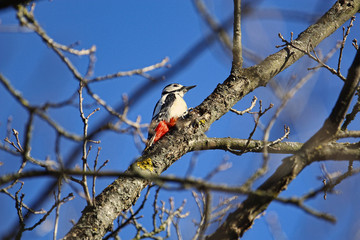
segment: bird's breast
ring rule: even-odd
[[[173,117],[179,117],[185,114],[187,110],[187,105],[185,101],[180,97],[177,97],[174,102],[170,108],[168,119],[172,118]]]

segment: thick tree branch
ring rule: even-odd
[[[199,140],[192,146],[191,151],[210,150],[220,149],[223,150],[228,151],[229,149],[233,150],[244,151],[245,147],[248,152],[256,152],[261,153],[264,148],[264,141],[256,140],[251,140],[247,146],[247,139],[221,138],[205,138]],[[316,161],[329,160],[360,160],[360,144],[358,143],[348,144],[350,143],[342,143],[330,142],[320,147],[322,148],[316,148],[313,152],[314,157],[313,157]],[[275,144],[268,142],[268,152],[278,154],[295,154],[302,148],[303,144],[298,142],[279,142]]]
[[[220,149],[227,151],[231,150],[235,150],[243,152],[256,152],[261,153],[264,148],[264,141],[258,140],[250,140],[249,144],[247,139],[223,138],[203,138],[193,143],[193,146],[191,146],[191,151],[210,150]],[[268,142],[267,144],[269,153],[293,154],[300,150],[303,144],[298,142],[280,142],[276,143]]]
[[[69,169],[55,170],[45,169],[47,170],[32,170],[24,172],[20,171],[11,174],[7,174],[0,176],[0,186],[11,183],[12,182],[18,180],[48,176],[56,178],[61,178],[65,176],[83,176],[108,177],[139,178],[147,180],[163,182],[180,182],[185,180],[176,179],[169,177],[164,177],[153,175],[140,175],[136,173],[113,171],[99,171],[99,169],[92,171],[73,170]],[[355,143],[351,144],[347,143],[340,143],[330,142],[313,151],[314,161],[334,160],[341,161],[348,161],[349,159],[359,161],[360,159],[360,143]],[[247,139],[214,138],[209,138],[207,139],[199,140],[190,151],[209,150],[217,149],[226,151],[228,147],[230,147],[235,150],[242,150],[246,145]],[[303,144],[295,142],[281,142],[269,147],[271,153],[286,154],[297,152]],[[248,149],[250,150],[248,151],[261,153],[264,143],[261,141],[252,140],[247,148],[253,147],[255,150]],[[191,184],[191,182],[186,182],[187,184]],[[4,191],[1,188],[0,191]]]
[[[138,159],[127,171],[142,174],[160,174],[164,171],[183,155],[190,151],[190,145],[204,137],[204,132],[208,130],[211,124],[225,114],[236,103],[255,88],[266,85],[270,79],[303,56],[303,52],[290,48],[285,48],[267,58],[256,66],[246,69],[236,69],[223,84],[218,85],[214,92],[189,114],[187,118],[177,123],[177,129],[173,129]],[[85,208],[81,217],[67,235],[65,239],[99,239],[108,231],[113,222],[121,212],[128,209],[138,198],[142,189],[148,184],[148,180],[143,180],[127,178],[119,178],[105,189],[96,199],[96,207],[89,207]],[[295,43],[298,47],[306,49],[310,41],[314,47],[331,34],[348,19],[358,11],[360,4],[360,0],[338,2],[316,23],[300,34]],[[254,212],[260,212],[266,208],[270,201],[261,200],[264,204],[257,205]],[[295,168],[293,177],[302,170],[301,166]],[[289,167],[293,169],[292,161],[284,161]],[[286,186],[286,184],[277,184],[277,186]],[[252,224],[253,218],[248,219]]]

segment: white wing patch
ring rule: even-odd
[[[164,95],[164,97],[163,95],[157,103],[154,109],[152,118],[154,118],[158,113],[159,115],[160,109],[161,111],[161,106],[165,103],[166,95]]]

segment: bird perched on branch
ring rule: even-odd
[[[178,118],[184,116],[188,110],[187,105],[183,98],[185,93],[196,86],[184,86],[174,83],[176,84],[170,84],[165,87],[162,92],[160,100],[157,103],[153,112],[152,120],[150,124],[148,135],[148,140],[147,145],[145,149],[149,148],[153,144],[159,140],[162,136],[168,132],[171,127],[175,126],[176,122]]]

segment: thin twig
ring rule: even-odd
[[[83,122],[83,138],[84,136],[83,145],[83,153],[82,157],[83,165],[82,167],[84,172],[86,172],[88,166],[87,161],[88,154],[87,149],[87,141],[88,143],[87,137],[88,123],[89,117],[99,110],[99,108],[94,110],[95,111],[91,112],[86,118],[83,109],[83,95],[82,95],[84,84],[83,82],[80,82],[79,91],[78,89],[79,97],[79,109],[81,118]],[[83,174],[82,179],[82,185],[85,196],[87,203],[89,206],[93,206],[94,204],[90,195],[87,183],[87,176]],[[90,152],[90,147],[89,150]]]
[[[192,238],[193,240],[200,239],[201,230],[201,226],[202,226],[205,220],[205,212],[204,214],[203,210],[202,206],[201,206],[204,201],[203,202],[203,198],[201,199],[198,194],[194,191],[192,191],[192,194],[197,206],[198,212],[199,210],[200,219],[199,223],[196,223],[197,226],[195,234],[193,238]]]
[[[161,62],[142,68],[128,71],[120,72],[115,73],[106,75],[105,76],[101,76],[88,80],[87,83],[91,83],[96,82],[107,80],[120,77],[130,76],[137,75],[141,75],[147,72],[152,71],[156,69],[164,67],[169,62],[169,58],[167,57],[165,57]]]
[[[194,0],[195,5],[197,10],[198,10],[199,14],[205,21],[212,30],[213,32],[218,34],[219,38],[221,41],[222,45],[225,45],[225,50],[232,50],[232,43],[230,38],[225,28],[223,28],[209,12],[204,3],[202,0]]]
[[[203,239],[206,230],[211,220],[211,212],[212,196],[210,192],[209,191],[205,191],[203,201],[203,207],[204,219],[201,225],[199,226],[200,230],[199,235],[199,239]]]
[[[262,102],[260,99],[259,104],[259,111],[255,113],[256,115],[254,118],[255,124],[252,131],[251,132],[248,137],[247,142],[243,150],[239,151],[234,151],[233,149],[229,148],[228,147],[228,151],[237,155],[241,155],[246,152],[248,147],[257,128],[260,121],[260,118],[268,111],[273,107],[273,104],[270,104],[269,107],[264,110],[262,110]]]
[[[312,45],[310,41],[309,44],[308,42],[307,49],[302,49],[296,46],[292,40],[290,42],[286,40],[285,39],[281,34],[280,32],[278,35],[281,40],[286,44],[282,45],[275,46],[277,47],[284,47],[282,46],[292,47],[297,50],[305,54],[320,64],[320,66],[325,68],[331,72],[333,74],[337,76],[343,81],[347,80],[346,79],[342,74],[337,72],[334,68],[332,68],[328,65],[323,62],[317,55],[316,51],[312,49]],[[328,53],[332,55],[339,47],[340,49],[340,44],[341,43],[337,44],[333,50]],[[317,66],[314,68],[309,69],[309,70],[313,70],[314,69],[319,68],[319,66]],[[291,34],[293,34],[292,31]]]
[[[55,203],[47,212],[42,218],[31,227],[26,228],[23,230],[27,231],[31,231],[44,222],[54,209],[61,204],[65,203],[74,199],[74,197],[72,193],[69,194],[58,202]]]
[[[340,74],[340,70],[342,58],[344,48],[345,44],[345,43],[350,32],[350,30],[353,26],[355,20],[355,16],[353,16],[350,21],[349,26],[348,24],[347,29],[345,33],[345,27],[343,27],[343,37],[340,48],[338,61],[337,72],[339,74]]]
[[[344,131],[346,130],[348,125],[354,120],[356,116],[360,111],[360,91],[358,91],[357,96],[357,101],[353,107],[351,113],[347,114],[344,122],[341,128],[342,131]]]
[[[239,111],[235,109],[232,108],[229,110],[237,114],[238,115],[242,115],[246,113],[249,113],[255,106],[257,101],[257,97],[255,95],[252,100],[251,105],[250,107],[242,111]]]
[[[61,204],[60,203],[57,207],[56,205],[55,217],[54,230],[53,235],[53,239],[56,240],[58,228],[59,221],[60,209]],[[57,203],[61,201],[60,196],[61,198],[61,194],[62,180],[58,181],[58,188],[57,192],[54,193],[55,203]]]

